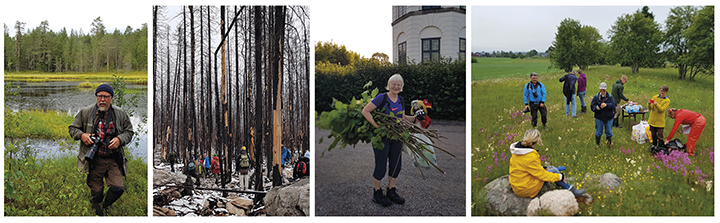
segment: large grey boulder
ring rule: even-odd
[[[181,185],[185,181],[187,177],[179,171],[173,172],[163,171],[165,170],[154,169],[153,172],[153,184],[157,186],[171,184]]]
[[[276,187],[268,192],[264,199],[266,214],[269,216],[309,216],[310,212],[309,202],[310,192],[309,178],[304,178],[297,181],[290,185],[281,187]]]
[[[512,216],[526,216],[528,205],[532,199],[530,198],[522,198],[515,195],[509,183],[509,176],[505,175],[492,181],[483,188],[483,192],[485,193],[486,208],[491,215]]]
[[[532,198],[524,198],[516,196],[512,190],[509,181],[509,176],[506,175],[494,180],[485,186],[481,192],[485,195],[486,208],[490,215],[511,216],[526,216],[528,204],[531,202]],[[538,196],[542,195],[545,192],[554,189],[554,183],[553,186],[544,186],[538,194]]]
[[[604,173],[606,174],[601,175],[598,180],[599,180],[600,186],[611,189],[614,189],[622,184],[622,180],[617,176],[615,174],[609,173]]]
[[[573,193],[568,190],[553,190],[549,191],[538,198],[534,198],[530,203],[527,208],[527,215],[530,216],[549,215],[556,216],[572,216],[578,213],[579,209],[578,203]]]

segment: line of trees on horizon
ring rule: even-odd
[[[651,68],[664,67],[668,64],[678,68],[679,79],[694,80],[695,76],[699,74],[714,75],[714,6],[679,6],[671,9],[670,14],[665,22],[665,29],[661,31],[659,23],[654,20],[654,15],[646,5],[634,13],[621,15],[612,26],[608,32],[609,40],[604,40],[595,27],[580,24],[577,20],[566,18],[560,24],[554,41],[548,50],[550,54],[551,66],[570,72],[575,66],[585,70],[589,65],[602,64],[617,64],[631,67],[631,73],[639,73],[639,68]]]
[[[108,32],[100,16],[92,21],[92,27],[89,33],[85,33],[82,29],[77,30],[73,29],[68,30],[64,27],[56,32],[50,29],[48,20],[42,21],[38,27],[25,29],[26,22],[16,21],[14,26],[15,36],[11,37],[8,25],[4,23],[4,70],[17,72],[28,71],[53,73],[58,72],[111,72],[147,71],[147,43],[148,30],[147,23],[142,24],[142,27],[135,29],[128,25],[124,31],[116,29],[112,32]]]

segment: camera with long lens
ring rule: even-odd
[[[93,143],[90,146],[90,150],[86,153],[85,158],[86,161],[92,161],[98,151],[99,147],[101,147],[103,143],[99,136],[91,136],[90,138]]]

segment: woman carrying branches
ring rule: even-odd
[[[400,140],[394,140],[387,138],[383,138],[383,148],[373,147],[375,162],[375,166],[373,176],[373,184],[374,188],[373,201],[383,206],[389,206],[393,203],[402,204],[406,201],[397,194],[396,188],[397,178],[401,169],[402,155],[401,157],[402,143]],[[402,118],[408,121],[414,122],[419,119],[422,119],[423,114],[417,114],[414,116],[405,115],[404,102],[403,98],[399,94],[403,89],[404,82],[400,74],[394,74],[389,78],[386,88],[389,92],[379,94],[369,103],[363,108],[362,113],[366,120],[376,129],[380,127],[373,118],[371,112],[377,108],[384,109],[384,114]],[[387,193],[383,194],[380,181],[384,178],[386,170],[386,163],[389,163]]]

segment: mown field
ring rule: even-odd
[[[133,71],[126,74],[125,72],[116,73],[112,72],[108,73],[104,72],[90,73],[45,73],[23,72],[5,72],[4,77],[4,81],[18,81],[37,82],[60,81],[99,81],[112,82],[114,79],[113,74],[120,76],[124,76],[125,80],[137,84],[142,84],[146,85],[148,81],[148,73],[145,71]]]
[[[545,58],[529,58],[521,59],[499,58],[477,57],[472,58],[477,60],[477,63],[471,63],[472,75],[472,81],[494,79],[494,78],[515,77],[528,76],[531,72],[535,72],[541,75],[549,73],[559,72],[559,69],[549,68],[550,64],[549,59]]]
[[[706,126],[696,146],[695,157],[689,157],[685,154],[659,160],[648,151],[650,143],[639,144],[631,140],[631,130],[626,127],[613,129],[613,149],[594,146],[594,113],[580,114],[580,102],[578,102],[578,119],[565,117],[562,90],[562,85],[558,80],[564,73],[560,71],[539,76],[539,81],[545,84],[548,92],[548,130],[541,130],[543,144],[536,147],[546,163],[556,166],[566,166],[568,177],[574,178],[570,183],[586,190],[595,199],[590,205],[580,204],[580,216],[714,216],[714,81],[712,76],[698,77],[696,81],[677,80],[677,70],[672,68],[652,69],[640,69],[640,74],[631,74],[630,68],[611,66],[596,66],[586,70],[588,88],[585,100],[588,105],[598,90],[599,83],[605,82],[610,86],[623,75],[630,77],[625,86],[625,96],[634,101],[645,102],[653,95],[658,94],[660,85],[668,85],[672,108],[688,109],[703,114],[707,121]],[[487,75],[493,78],[476,78],[480,65],[473,64],[473,80],[472,84],[471,163],[471,206],[473,216],[488,215],[480,190],[487,184],[497,178],[508,174],[509,144],[520,141],[525,131],[531,128],[529,113],[522,114],[523,105],[522,86],[530,80],[526,75],[503,75],[496,71]],[[614,190],[583,184],[586,178],[604,173],[613,173],[623,180],[622,186]],[[518,67],[531,67],[537,64],[523,65],[497,60],[499,64],[492,64],[493,69],[507,65],[508,73],[521,72]],[[666,117],[665,137],[669,134],[674,120]],[[680,131],[674,135],[685,143],[688,137]]]

